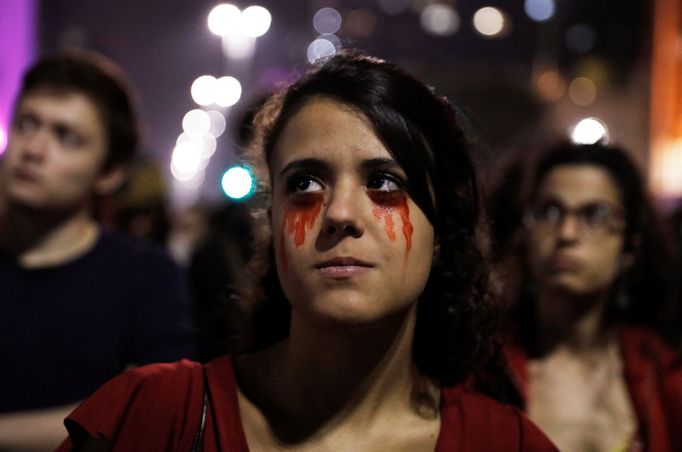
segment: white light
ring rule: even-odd
[[[307,58],[310,63],[314,63],[316,61],[321,58],[327,58],[335,55],[337,50],[335,45],[330,40],[323,38],[319,38],[312,41],[309,45],[307,49]]]
[[[200,149],[200,155],[203,160],[206,161],[214,154],[217,148],[217,141],[211,134],[205,134],[202,138]]]
[[[572,131],[570,136],[572,141],[577,144],[593,144],[602,141],[606,144],[609,138],[609,134],[608,129],[605,123],[599,119],[594,117],[591,117],[580,120]]]
[[[182,121],[183,130],[190,136],[201,136],[207,133],[210,128],[210,119],[208,115],[204,110],[198,109],[194,109],[185,114]]]
[[[170,169],[173,176],[180,181],[186,181],[192,179],[201,168],[202,163],[201,154],[201,150],[196,147],[193,142],[186,142],[175,146],[177,147],[173,150]]]
[[[313,27],[318,33],[329,34],[335,33],[340,29],[342,22],[342,16],[336,9],[329,7],[325,7],[316,12],[313,18]]]
[[[7,133],[4,129],[4,127],[0,125],[0,155],[1,155],[5,152],[7,143]]]
[[[234,34],[239,31],[241,15],[239,8],[231,4],[223,3],[213,8],[208,17],[208,28],[213,33],[220,36],[227,36],[231,34]]]
[[[554,15],[555,9],[555,4],[554,0],[525,0],[524,4],[524,8],[527,15],[533,20],[539,22],[545,21],[549,19]]]
[[[255,182],[251,171],[243,166],[239,165],[236,165],[227,170],[223,175],[221,183],[223,190],[227,196],[233,199],[241,199],[251,194],[254,190]]]
[[[236,104],[241,97],[242,89],[240,82],[236,78],[229,76],[223,76],[218,79],[216,85],[216,91],[214,95],[214,100],[217,105],[224,107],[230,107]],[[209,119],[209,129],[210,127],[210,117]]]
[[[420,19],[422,27],[428,32],[440,36],[446,36],[454,34],[458,30],[460,23],[460,19],[458,14],[451,6],[442,4],[430,4],[423,9],[421,13]]]
[[[485,7],[480,9],[474,14],[473,23],[476,30],[482,35],[491,37],[497,35],[502,32],[505,26],[505,19],[503,13],[496,8],[490,7]]]
[[[255,38],[264,35],[269,29],[272,18],[270,13],[266,8],[259,6],[249,6],[241,12],[241,32],[247,36]]]
[[[205,106],[212,104],[214,92],[216,88],[216,78],[209,75],[202,75],[193,82],[191,88],[191,95],[193,99],[198,105]]]
[[[342,44],[340,39],[334,34],[322,34],[317,37],[317,39],[321,39],[326,40],[330,42],[334,45],[335,49],[338,50],[342,48]]]
[[[226,121],[224,115],[220,111],[214,110],[208,110],[207,113],[210,119],[210,128],[209,132],[212,136],[217,138],[222,135],[225,130],[226,126]]]

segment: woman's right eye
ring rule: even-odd
[[[295,176],[288,181],[287,186],[288,192],[293,193],[309,193],[322,191],[325,188],[320,180],[312,176],[308,175],[298,175],[300,176]]]

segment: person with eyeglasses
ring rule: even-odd
[[[682,361],[671,343],[676,343],[674,323],[680,319],[674,316],[671,248],[665,246],[664,232],[645,191],[643,177],[624,150],[603,144],[580,145],[562,142],[544,151],[534,166],[521,177],[517,166],[507,187],[501,187],[492,209],[494,235],[507,238],[506,249],[519,276],[509,321],[513,340],[504,349],[513,398],[562,451],[629,451],[633,450],[682,451]],[[511,185],[515,186],[518,199],[511,203]]]

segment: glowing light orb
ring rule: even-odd
[[[583,119],[576,124],[570,135],[572,141],[577,144],[593,144],[602,141],[606,144],[609,139],[609,130],[605,123],[600,119],[593,117],[589,117]]]
[[[322,58],[327,58],[331,57],[336,54],[337,50],[336,46],[330,39],[326,38],[320,38],[313,40],[309,45],[307,49],[307,58],[310,63],[313,63]]]
[[[266,8],[259,6],[249,6],[241,12],[241,20],[240,29],[244,35],[255,38],[264,35],[269,30],[272,19],[270,12]]]
[[[201,136],[207,133],[210,128],[210,118],[204,110],[198,109],[194,109],[185,114],[182,121],[182,125],[184,132],[191,136]]]
[[[459,29],[460,23],[460,18],[456,11],[449,5],[435,3],[427,6],[422,10],[420,17],[421,24],[425,31],[432,34],[440,36],[448,36],[453,34]]]
[[[210,119],[210,127],[209,132],[212,136],[217,138],[223,134],[226,128],[226,120],[224,115],[220,111],[214,110],[208,110],[207,113]]]
[[[218,79],[216,83],[216,90],[214,94],[214,102],[218,105],[224,107],[230,107],[236,104],[241,97],[242,91],[241,83],[236,78],[229,76],[223,76]],[[209,128],[210,126],[210,116],[209,118]]]
[[[586,77],[576,77],[569,85],[568,94],[572,101],[578,105],[585,106],[592,104],[595,100],[597,96],[597,88],[594,82],[590,79]]]
[[[555,0],[525,0],[524,5],[524,9],[527,15],[533,20],[538,22],[542,22],[547,20],[554,16],[555,10]]]
[[[483,7],[474,13],[473,24],[477,32],[486,37],[493,37],[498,35],[505,29],[505,18],[503,13],[499,9],[492,7]]]
[[[216,88],[216,78],[209,75],[202,75],[193,82],[191,86],[191,95],[193,99],[198,105],[205,106],[212,104],[214,92]]]
[[[221,182],[221,185],[224,192],[228,197],[234,200],[242,200],[248,198],[254,193],[256,184],[255,181],[255,177],[251,168],[247,165],[235,165],[227,170],[223,175]]]
[[[228,36],[231,34],[235,34],[240,28],[241,12],[237,6],[226,3],[218,5],[212,9],[208,16],[208,28],[213,33],[220,36]]]
[[[5,152],[7,144],[8,136],[7,138],[7,133],[3,126],[1,124],[0,126],[0,155],[1,155]]]
[[[337,32],[341,28],[342,22],[342,16],[336,9],[329,7],[325,7],[316,12],[313,18],[313,28],[319,33],[325,33],[332,34]]]

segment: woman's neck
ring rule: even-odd
[[[240,384],[244,394],[269,417],[275,431],[277,425],[295,442],[321,430],[333,428],[343,423],[352,423],[366,428],[376,421],[376,414],[404,413],[410,409],[420,416],[438,416],[438,400],[439,392],[433,384],[416,370],[412,357],[412,343],[417,309],[412,308],[410,312],[369,331],[356,332],[340,331],[312,324],[294,313],[290,338],[262,354],[255,364],[261,372],[274,376],[275,381],[259,387],[242,378]],[[254,372],[246,370],[244,377]],[[254,369],[253,364],[247,364],[247,368]]]
[[[535,329],[534,345],[542,354],[558,347],[563,347],[577,353],[592,350],[604,344],[605,334],[604,316],[609,296],[608,292],[586,295],[574,295],[564,291],[549,290],[539,293],[535,307],[536,324]]]

